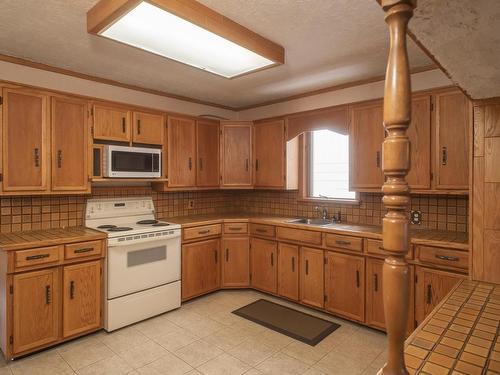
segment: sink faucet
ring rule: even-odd
[[[333,215],[332,217],[332,221],[335,223],[341,223],[341,211],[339,210],[336,215]]]
[[[328,218],[328,211],[326,207],[324,206],[318,206],[314,208],[316,209],[315,210],[322,214],[321,215],[321,216],[323,220],[327,220]]]

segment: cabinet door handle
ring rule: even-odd
[[[432,292],[432,286],[433,285],[429,284],[427,286],[427,296],[426,300],[427,304],[431,304],[432,302],[432,297],[433,299]]]
[[[58,150],[57,153],[57,164],[58,168],[61,168],[62,166],[63,157],[62,156],[62,150]]]
[[[125,117],[122,117],[122,132],[125,133],[126,131],[126,121]]]
[[[34,148],[34,163],[35,167],[39,167],[40,163],[39,149],[38,148]]]
[[[442,165],[447,165],[448,156],[447,151],[447,147],[442,147]]]
[[[274,254],[272,251],[271,256],[271,266],[274,266]]]
[[[295,257],[293,257],[291,258],[292,272],[295,272]]]
[[[141,123],[139,118],[137,121],[137,134],[140,135],[141,133]]]
[[[199,158],[199,166],[201,172],[203,169],[203,159],[201,158]]]
[[[46,285],[45,290],[46,303],[48,306],[51,302],[51,287],[50,285]]]
[[[359,270],[356,270],[356,285],[358,289],[360,286],[360,274]]]
[[[70,299],[74,299],[75,293],[75,285],[74,281],[70,281]]]
[[[218,254],[217,250],[214,250],[214,253],[215,263],[218,263]]]
[[[255,162],[256,162],[256,168],[255,168],[257,172],[259,169],[259,161],[257,158]]]
[[[309,271],[308,273],[309,269],[309,263],[307,259],[305,262],[305,274],[308,275]]]
[[[189,170],[192,170],[192,159],[190,156],[188,159],[188,164]]]
[[[374,291],[377,292],[378,290],[378,274],[375,273],[374,276]]]
[[[249,169],[249,161],[247,158],[245,161],[245,170],[248,171]]]
[[[226,262],[230,261],[229,260],[229,250],[230,249],[226,248]]]
[[[77,254],[82,253],[90,252],[95,249],[91,247],[89,248],[83,248],[75,250],[75,251],[73,252]]]
[[[26,260],[36,260],[40,259],[47,258],[51,255],[47,254],[38,254],[36,255],[28,256],[27,255]]]
[[[379,168],[380,168],[381,164],[381,162],[380,151],[377,151],[376,154],[376,167]]]
[[[436,258],[441,260],[452,261],[459,261],[459,257],[453,256],[448,256],[436,254],[435,257]]]

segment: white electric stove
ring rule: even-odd
[[[105,270],[105,287],[104,326],[108,332],[179,307],[181,302],[181,258],[180,225],[156,220],[153,202],[150,197],[131,198],[87,199],[85,226],[107,233],[108,249]]]

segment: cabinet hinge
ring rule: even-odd
[[[431,97],[430,104],[430,108],[431,112],[434,111],[434,102]]]
[[[328,299],[326,294],[325,296],[324,294],[324,302],[327,302],[327,298]]]
[[[434,176],[432,172],[430,174],[430,180],[432,181],[434,178]]]
[[[0,182],[3,181],[3,175],[4,174],[0,173]]]
[[[0,96],[0,105],[3,105],[3,98],[4,97]]]
[[[418,321],[416,320],[414,320],[414,327],[413,328],[419,327],[418,326]]]
[[[13,289],[14,291],[13,285],[10,285],[9,289],[9,293],[12,294],[13,294]]]
[[[418,283],[418,275],[415,275],[414,278],[415,283]]]
[[[14,341],[12,334],[9,338],[9,343],[12,345]]]
[[[252,281],[252,276],[251,272],[249,276],[250,282]]]
[[[94,126],[91,126],[91,135],[94,136]]]
[[[324,265],[327,265],[328,261],[328,260],[325,256],[324,258]]]
[[[94,111],[93,106],[90,110],[91,117],[92,116],[94,116]]]

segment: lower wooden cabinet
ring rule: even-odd
[[[63,272],[63,337],[69,337],[99,327],[101,319],[101,261],[94,261],[64,267]]]
[[[364,322],[365,308],[365,287],[364,278],[365,258],[332,252],[327,251],[325,255],[326,260],[325,271],[325,293],[326,299],[325,304],[325,308],[330,311],[360,322]]]
[[[21,353],[55,342],[59,339],[60,283],[59,268],[52,268],[42,270],[13,275],[12,318],[12,336],[11,340],[13,353]]]
[[[220,239],[213,239],[204,241],[187,244],[182,245],[182,299],[185,299],[206,293],[220,288],[220,269],[219,265]]]
[[[301,247],[300,252],[300,301],[306,304],[322,308],[324,305],[324,250],[316,249],[305,247]]]
[[[416,266],[416,273],[415,296],[415,318],[417,325],[421,324],[425,318],[443,299],[460,280],[466,278],[466,276],[461,274]]]
[[[251,238],[251,283],[252,287],[265,291],[273,293],[277,292],[277,242],[256,238]]]
[[[279,243],[278,248],[278,294],[284,297],[294,300],[299,300],[299,246],[285,243]]]
[[[381,259],[367,258],[366,263],[366,324],[384,330],[386,329],[383,300],[383,270],[384,260]],[[415,329],[414,308],[414,267],[410,264],[409,287],[409,304],[408,323],[407,334],[411,333]]]
[[[244,287],[249,286],[250,282],[249,281],[250,268],[249,264],[250,260],[249,251],[249,239],[247,235],[246,237],[234,237],[224,238],[222,242],[222,254],[223,258],[222,263],[221,285],[224,287]]]

